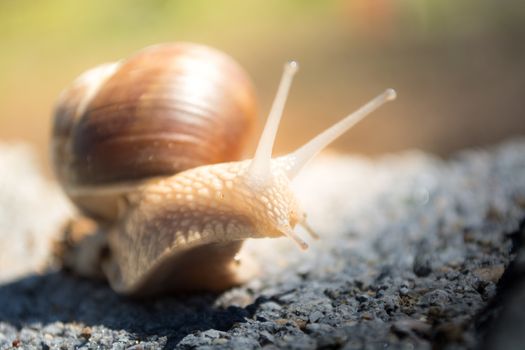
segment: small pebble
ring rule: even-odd
[[[367,302],[369,299],[370,298],[366,295],[358,295],[355,297],[358,302],[363,303]]]
[[[479,268],[474,270],[474,274],[479,278],[485,281],[489,281],[494,283],[498,282],[504,271],[505,270],[504,265],[500,264],[496,265],[494,265],[489,267]]]
[[[314,311],[314,312],[310,314],[309,318],[309,322],[311,323],[315,323],[324,316],[322,312],[318,311]]]
[[[399,294],[404,296],[408,295],[409,291],[410,291],[408,287],[404,286],[403,285],[400,289],[399,287]]]

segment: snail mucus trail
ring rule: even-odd
[[[100,263],[101,269],[115,291],[122,294],[133,295],[154,294],[169,291],[210,290],[221,290],[243,282],[253,274],[244,261],[235,259],[245,239],[287,236],[303,250],[309,246],[293,229],[299,223],[312,237],[317,238],[306,222],[306,217],[290,188],[290,183],[309,160],[362,119],[386,102],[394,99],[397,95],[393,89],[388,89],[293,152],[276,158],[272,158],[273,146],[281,117],[293,77],[299,66],[293,61],[286,64],[277,93],[254,155],[253,159],[201,166],[183,171],[172,176],[165,176],[148,181],[123,194],[119,200],[118,216],[114,222],[105,222],[97,234],[109,248],[109,252]]]

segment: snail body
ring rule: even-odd
[[[244,239],[288,236],[305,250],[308,244],[292,230],[298,224],[302,225],[313,235],[290,187],[290,182],[311,158],[354,124],[383,103],[394,98],[396,94],[390,89],[289,155],[271,159],[274,140],[292,78],[297,69],[296,62],[287,64],[277,95],[253,159],[240,160],[255,124],[255,100],[251,84],[242,69],[228,57],[212,49],[192,44],[166,44],[147,48],[129,60],[96,68],[63,93],[55,114],[53,153],[56,173],[66,192],[83,213],[100,222],[96,241],[89,237],[80,241],[81,249],[75,248],[71,265],[81,271],[94,271],[84,265],[96,264],[116,292],[131,295],[155,294],[168,291],[221,290],[242,282],[253,272],[248,261],[236,259]],[[153,86],[148,88],[136,84],[137,75]],[[151,72],[157,72],[158,81],[150,82]],[[166,117],[166,113],[173,110],[183,115]],[[97,241],[96,247],[83,243]],[[92,253],[103,248],[106,254]],[[170,87],[158,92],[163,84]],[[204,148],[198,142],[209,143]]]

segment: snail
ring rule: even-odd
[[[302,225],[312,237],[316,238],[290,187],[290,183],[310,159],[369,113],[396,96],[394,90],[389,89],[291,153],[272,159],[272,149],[292,79],[298,68],[296,61],[287,63],[273,104],[252,159],[241,160],[254,133],[257,116],[254,90],[247,74],[232,58],[209,47],[187,43],[173,43],[151,46],[122,61],[101,65],[83,74],[62,92],[55,110],[52,140],[53,167],[64,191],[83,214],[95,220],[97,225],[86,230],[64,253],[64,264],[85,275],[102,274],[117,293],[128,295],[147,295],[168,292],[203,290],[220,291],[243,282],[251,275],[250,263],[237,258],[243,242],[247,238],[289,237],[302,249],[307,249],[307,242],[293,230],[296,225]]]

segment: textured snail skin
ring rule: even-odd
[[[289,179],[276,161],[272,170],[273,176],[271,181],[261,186],[252,183],[247,171],[250,160],[195,168],[144,186],[139,191],[127,196],[127,210],[108,237],[110,250],[115,253],[103,264],[113,289],[124,294],[150,294],[165,290],[220,290],[239,283],[249,276],[249,269],[241,265],[246,263],[245,259],[237,262],[234,258],[240,249],[242,241],[248,238],[277,237],[283,236],[279,229],[282,224],[293,226],[297,223],[300,212],[294,197],[289,188]]]

